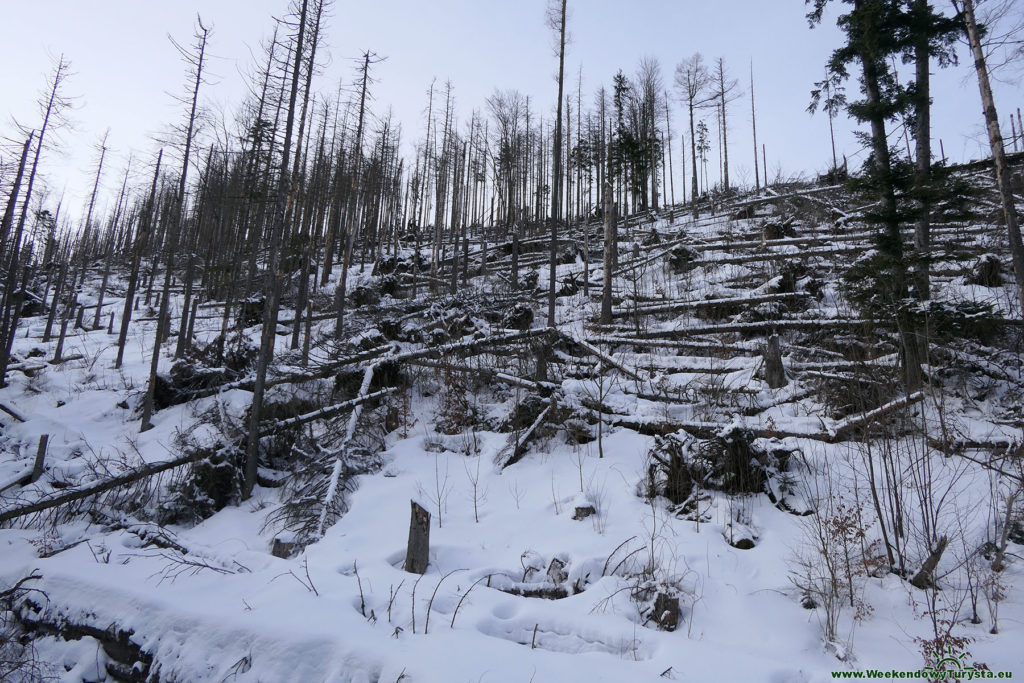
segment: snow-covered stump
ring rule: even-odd
[[[300,544],[295,541],[294,537],[288,534],[277,535],[273,540],[271,554],[275,557],[284,559],[288,559],[296,555],[300,549]]]
[[[411,513],[407,551],[404,567],[405,571],[418,574],[425,574],[429,561],[430,512],[414,501],[410,501],[411,505]]]
[[[651,616],[661,630],[668,631],[675,631],[678,625],[680,612],[679,605],[679,598],[671,596],[665,593],[658,593],[655,600],[652,614]]]

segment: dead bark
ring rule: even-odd
[[[411,515],[407,548],[407,553],[404,565],[404,571],[424,575],[429,563],[430,512],[414,501],[410,501],[411,505]]]

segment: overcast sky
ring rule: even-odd
[[[117,188],[129,150],[136,152],[139,166],[152,163],[157,146],[152,136],[183,114],[168,92],[181,92],[185,80],[183,64],[166,36],[188,42],[197,11],[212,29],[210,83],[203,88],[204,101],[233,112],[245,94],[243,71],[273,26],[272,17],[284,13],[286,0],[40,0],[5,3],[0,39],[7,62],[0,72],[0,90],[9,118],[0,125],[0,134],[11,135],[10,116],[32,126],[39,117],[32,106],[55,55],[64,52],[75,72],[66,93],[80,96],[73,114],[78,129],[65,135],[69,154],[49,157],[46,170],[55,197],[66,184],[71,205],[79,207],[90,186],[91,147],[109,126],[112,153],[103,182],[109,192]],[[767,145],[769,175],[822,172],[831,162],[827,118],[805,112],[813,82],[821,78],[824,62],[841,40],[831,15],[821,27],[809,29],[800,0],[570,0],[572,42],[567,57],[568,88],[575,92],[578,70],[582,64],[585,102],[620,69],[631,75],[642,55],[659,59],[673,102],[674,159],[678,165],[682,110],[674,95],[673,72],[678,61],[699,50],[710,60],[722,55],[745,93],[730,109],[730,164],[732,180],[753,183],[748,70],[753,60],[759,141]],[[367,49],[388,59],[375,67],[375,110],[382,112],[391,105],[408,144],[422,137],[426,91],[432,79],[453,81],[460,119],[466,120],[494,89],[517,88],[549,112],[554,110],[556,61],[544,20],[545,0],[377,0],[373,2],[337,1],[326,30],[330,61],[319,81],[320,92],[334,92],[339,78],[352,81],[354,58]],[[943,140],[946,153],[953,159],[980,158],[986,145],[976,84],[964,59],[959,67],[935,71],[933,135]],[[845,118],[836,122],[838,150],[859,159],[860,149]],[[996,93],[1002,116],[1022,104],[1019,87],[1000,85]],[[717,148],[708,167],[717,168]],[[676,192],[683,173],[676,167]],[[707,119],[714,132],[713,113]]]

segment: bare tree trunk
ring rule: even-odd
[[[192,304],[193,292],[194,263],[196,258],[194,249],[189,249],[188,260],[184,276],[184,297],[181,305],[178,338],[175,348],[174,359],[180,359],[191,344],[187,334],[189,315],[189,310]]]
[[[85,230],[88,231],[90,227],[92,214],[95,206],[95,202],[98,191],[98,187],[100,180],[107,149],[106,142],[109,135],[109,129],[104,135],[101,144],[100,155],[93,187],[90,198],[85,223]]]
[[[766,189],[769,185],[769,181],[767,169],[766,146],[763,142],[761,147],[762,151],[761,158],[763,169],[763,175],[764,185]]]
[[[53,84],[48,98],[41,128],[38,136],[36,149],[23,203],[17,233],[21,234],[27,217],[40,158],[51,117],[56,107],[58,111],[68,105],[67,100],[58,94],[59,89],[66,76],[70,65],[64,58],[63,54],[58,58],[53,77]],[[9,226],[5,225],[0,238],[0,256],[4,255],[4,248],[9,231]],[[15,250],[19,240],[15,239],[14,244]],[[13,205],[9,208],[12,212],[11,217],[13,220]],[[12,196],[16,197],[18,192],[13,192]],[[22,171],[19,171],[19,182]],[[31,134],[29,140],[33,139]]]
[[[606,182],[603,189],[604,246],[603,267],[603,278],[601,320],[602,325],[612,324],[612,276],[615,246],[614,239],[615,208],[612,198],[612,185]]]
[[[961,0],[968,37],[975,63],[983,107],[995,169],[997,186],[1000,194],[1011,250],[1011,254],[1020,305],[1024,308],[1024,252],[1013,195],[1009,170],[984,54],[980,31],[976,21],[973,0]]]
[[[722,144],[723,166],[723,188],[726,192],[730,189],[729,176],[729,164],[727,140],[727,103],[729,92],[735,85],[735,81],[731,81],[729,85],[726,82],[726,77],[723,58],[719,58],[718,64],[719,93],[721,109]]]
[[[685,205],[687,196],[686,182],[685,178],[686,170],[685,134],[680,136],[681,144],[681,165],[684,176],[683,181],[681,184],[683,204]]]
[[[196,256],[196,246],[190,237],[187,242],[188,250],[188,259],[184,279],[184,298],[181,308],[178,340],[176,344],[174,358],[179,360],[191,345],[191,340],[187,332],[189,321],[188,313],[192,304],[194,271]],[[207,159],[206,168],[199,193],[199,205],[195,211],[197,233],[202,230],[205,211],[207,204],[207,192],[209,181],[209,177],[212,172],[213,146],[211,146]]]
[[[241,494],[243,499],[249,498],[256,483],[259,458],[259,428],[268,367],[273,356],[276,334],[278,301],[280,294],[280,282],[278,272],[280,247],[285,227],[290,180],[290,157],[296,105],[302,60],[308,5],[308,0],[303,0],[300,15],[298,32],[295,44],[295,54],[281,162],[270,241],[264,290],[265,294],[260,352],[257,361],[247,439],[245,470]]]
[[[49,343],[52,332],[52,328],[56,318],[58,303],[66,280],[69,264],[66,258],[61,265],[61,268],[53,292],[48,316],[42,339],[42,343]]]
[[[558,224],[561,219],[561,189],[563,92],[566,22],[566,0],[561,0],[560,20],[558,94],[556,120],[553,149],[551,236],[548,302],[548,326],[555,327],[556,280]]]
[[[665,96],[665,111],[666,133],[665,140],[667,141],[668,165],[668,170],[671,204],[675,206],[674,183],[674,175],[671,150],[672,142],[670,119],[670,110],[668,93],[666,91]]]
[[[152,428],[150,420],[152,416],[155,386],[158,372],[160,347],[165,336],[169,331],[169,296],[176,243],[184,217],[185,194],[194,127],[198,105],[198,96],[202,79],[205,51],[209,30],[197,19],[200,31],[197,35],[200,41],[199,52],[195,62],[196,71],[188,126],[186,132],[182,169],[180,177],[175,210],[170,219],[171,226],[165,239],[167,252],[164,281],[157,324],[157,332],[154,342],[149,378],[144,404],[140,432],[146,431]]]
[[[780,340],[778,334],[774,334],[769,337],[766,346],[763,351],[766,380],[770,388],[775,389],[784,387],[788,384],[782,359]]]
[[[917,298],[924,301],[930,298],[929,264],[930,260],[930,224],[931,202],[929,198],[931,178],[930,99],[930,55],[929,36],[922,31],[916,39],[914,49],[916,66],[915,111],[916,165],[916,183],[918,195],[918,215],[915,230],[915,249],[916,253],[915,282]],[[922,16],[927,16],[929,11],[929,0],[914,0],[914,10]]]
[[[34,130],[25,142],[17,173],[2,223],[2,235],[0,235],[0,245],[6,239],[13,221],[14,212],[20,190],[20,186],[27,161],[28,152],[34,135]],[[5,338],[6,336],[7,300],[13,289],[15,267],[17,262],[17,243],[20,239],[20,235],[15,238],[15,247],[12,252],[11,262],[8,269],[8,275],[2,304],[4,321],[0,331]],[[6,369],[7,360],[5,356],[0,364],[0,386],[5,386],[5,378],[3,373]],[[3,346],[6,346],[6,338],[0,340]]]
[[[131,170],[131,157],[129,159],[117,205],[111,224],[111,233],[108,237],[108,242],[103,275],[101,282],[92,329],[100,329],[100,320],[114,253],[116,246],[115,235],[118,231],[117,227],[120,220],[122,206],[125,196],[128,178]]]
[[[71,285],[69,291],[71,299],[62,314],[61,328],[54,354],[53,363],[59,363],[63,357],[63,348],[66,337],[68,324],[78,308],[77,296],[75,293],[75,284],[78,278],[78,273],[72,274]],[[84,271],[84,266],[79,266],[78,271],[79,273]]]
[[[751,117],[753,136],[754,166],[755,174],[755,191],[760,192],[760,178],[758,164],[758,151],[756,131],[756,119],[755,98],[753,74],[752,62],[751,60],[750,73],[751,111]],[[764,181],[767,182],[767,177]]]
[[[699,193],[698,184],[697,156],[695,143],[696,139],[694,119],[694,105],[692,97],[689,103],[689,120],[691,135],[691,155],[692,165],[691,188],[692,216],[696,221],[698,215],[697,198]]]
[[[5,385],[6,373],[14,341],[29,280],[30,272],[29,266],[24,266],[21,287],[9,298],[8,309],[5,313],[5,326],[4,330],[5,334],[2,339],[3,345],[0,350],[0,386]]]
[[[122,314],[120,330],[118,340],[118,350],[115,362],[114,368],[119,369],[122,364],[129,323],[131,319],[133,301],[137,290],[142,251],[144,244],[148,238],[155,208],[155,198],[163,152],[162,148],[159,153],[148,203],[145,210],[145,214],[137,232],[133,254],[132,266]]]
[[[358,224],[357,218],[360,214],[358,197],[360,168],[361,164],[362,140],[368,79],[368,69],[370,61],[370,52],[365,52],[364,58],[361,89],[360,106],[355,145],[355,157],[353,162],[352,179],[353,184],[349,202],[348,222],[344,234],[342,261],[342,271],[335,297],[337,311],[336,328],[335,333],[338,338],[342,336],[344,318],[347,277],[352,255],[355,236]],[[296,79],[298,75],[298,64],[296,70]]]
[[[934,585],[934,574],[942,555],[948,544],[948,537],[942,536],[936,544],[918,572],[910,581],[911,585],[920,589],[924,589]]]

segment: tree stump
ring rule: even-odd
[[[792,218],[785,218],[773,217],[765,220],[762,226],[763,240],[775,240],[796,237],[796,233],[792,226],[794,222]]]
[[[982,256],[974,263],[967,281],[971,284],[987,287],[998,287],[1003,284],[1002,267],[999,258],[994,254],[989,253]]]
[[[596,514],[596,508],[592,505],[580,505],[575,508],[573,519],[577,521],[585,519]]]
[[[679,599],[676,597],[672,597],[664,593],[658,593],[654,603],[652,615],[653,620],[657,623],[660,629],[666,631],[673,631],[678,627],[679,613]]]
[[[37,451],[32,472],[29,479],[29,483],[37,481],[42,476],[44,469],[44,461],[47,449],[49,438],[49,434],[42,434],[39,439]]]
[[[290,538],[276,537],[273,540],[271,554],[275,557],[286,559],[293,557],[299,551],[299,544]]]
[[[430,523],[431,517],[429,512],[414,501],[411,501],[411,515],[408,542],[404,570],[411,573],[424,574],[428,566]]]
[[[775,389],[784,387],[788,384],[782,360],[780,341],[778,335],[773,334],[768,339],[767,345],[763,350],[765,374],[767,382],[770,388]]]

